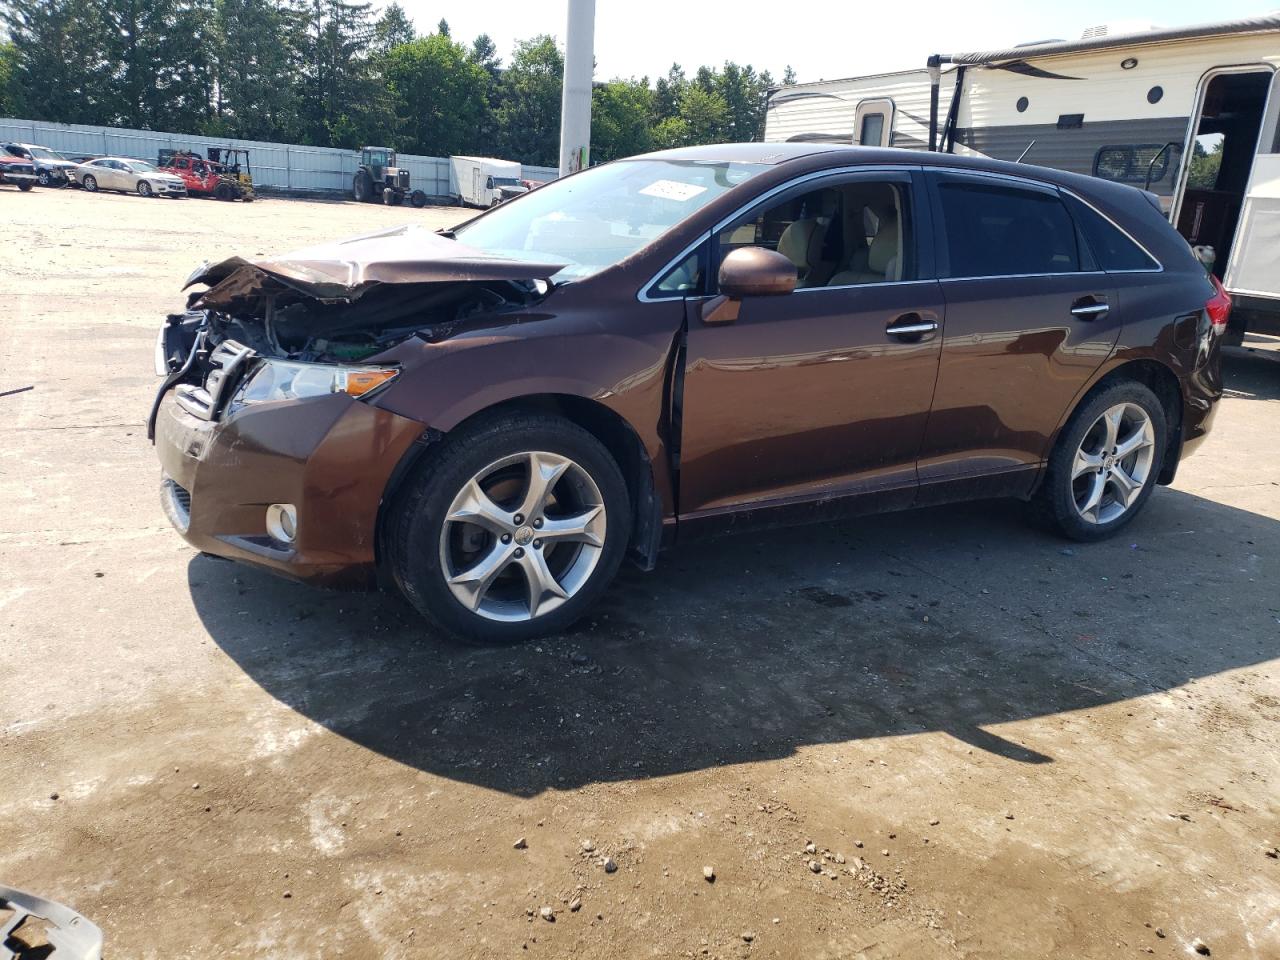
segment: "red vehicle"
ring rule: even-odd
[[[0,153],[0,183],[11,183],[18,187],[22,192],[30,191],[37,182],[36,170],[30,161],[19,157]]]
[[[179,176],[184,182],[190,195],[212,196],[216,199],[230,201],[240,198],[241,192],[238,186],[228,178],[221,164],[211,161],[189,152],[180,152],[174,154],[160,164],[161,169]]]

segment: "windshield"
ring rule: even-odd
[[[29,151],[33,158],[57,161],[61,161],[65,159],[60,155],[49,149],[42,147],[29,147]]]
[[[155,173],[159,172],[156,168],[146,161],[130,160],[125,164],[136,173]]]
[[[718,197],[770,166],[766,164],[655,159],[613,162],[549,184],[456,229],[454,235],[464,243],[493,254],[521,260],[563,262],[565,266],[555,277],[562,280],[589,276],[617,263],[644,247]]]

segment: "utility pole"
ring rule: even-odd
[[[559,169],[561,177],[585,168],[589,163],[592,88],[595,0],[568,0],[568,12],[565,61],[562,88],[562,118]]]

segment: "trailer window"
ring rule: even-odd
[[[883,113],[866,113],[862,119],[861,128],[859,134],[859,145],[881,146],[882,142],[885,118]]]
[[[1166,179],[1170,171],[1172,161],[1180,152],[1180,147],[1172,146],[1165,150],[1166,144],[1123,144],[1119,145],[1105,145],[1096,152],[1093,164],[1093,175],[1100,178],[1123,183],[1145,184],[1150,171],[1150,183],[1154,185]]]

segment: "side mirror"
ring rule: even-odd
[[[740,299],[751,296],[768,296],[788,294],[796,288],[797,272],[795,264],[787,257],[775,251],[759,247],[751,246],[733,250],[722,259],[718,282],[720,293],[732,299]]]

